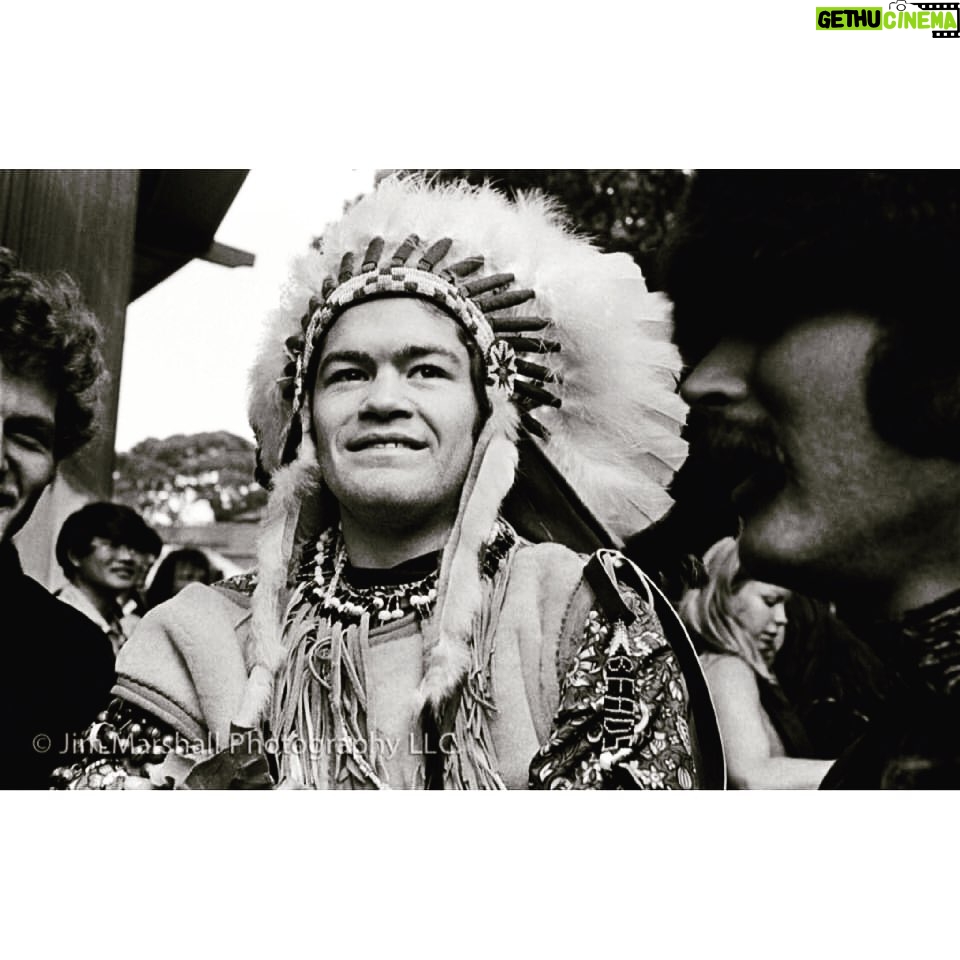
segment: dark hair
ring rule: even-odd
[[[69,554],[83,558],[91,553],[93,538],[99,537],[130,548],[144,554],[155,556],[161,552],[163,544],[159,535],[147,525],[135,510],[124,505],[108,502],[89,503],[69,516],[64,522],[58,536],[55,549],[56,558],[68,579],[72,580],[75,570]]]
[[[203,551],[193,548],[181,548],[170,552],[162,559],[155,572],[145,596],[145,605],[148,610],[173,597],[173,585],[177,567],[181,564],[191,566],[203,572],[204,578],[202,582],[208,584],[212,582],[216,574],[207,556]]]
[[[459,321],[455,321],[458,339],[467,351],[469,359],[469,369],[470,377],[478,410],[478,417],[474,432],[474,441],[478,438],[483,425],[489,417],[492,410],[486,389],[487,366],[479,346],[467,333]],[[428,302],[427,306],[434,306]]]
[[[99,401],[98,389],[105,378],[105,368],[101,353],[102,333],[94,315],[85,308],[76,283],[65,273],[46,277],[16,269],[16,255],[0,246],[0,356],[5,367],[13,374],[38,378],[55,393],[57,400],[53,456],[57,462],[75,452],[91,438]]]
[[[863,313],[876,319],[884,331],[874,350],[867,385],[867,404],[878,435],[917,456],[945,456],[960,460],[960,359],[950,346],[957,324],[954,279],[960,247],[960,177],[953,171],[700,171],[693,176],[663,257],[664,289],[674,302],[675,341],[688,365],[698,363],[723,335],[737,335],[759,341],[774,338],[800,319],[843,310]]]

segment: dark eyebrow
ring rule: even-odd
[[[457,353],[445,347],[438,345],[427,344],[419,345],[409,344],[403,346],[393,354],[393,361],[405,364],[420,359],[432,356],[440,356],[459,366],[463,366],[463,360]],[[371,355],[362,351],[343,350],[331,352],[322,358],[318,370],[318,374],[323,372],[329,365],[336,363],[347,363],[365,367],[373,365],[375,361]]]
[[[318,369],[318,374],[323,372],[329,365],[339,362],[344,363],[350,363],[361,366],[368,366],[374,362],[370,355],[360,351],[334,351],[324,356],[320,362]]]
[[[402,362],[409,362],[431,356],[442,356],[457,365],[462,365],[462,357],[448,348],[437,345],[405,345],[394,356]]]

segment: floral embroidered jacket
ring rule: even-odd
[[[394,783],[369,775],[377,761],[355,736],[321,771],[320,783],[334,787],[384,785],[471,788],[698,788],[723,786],[723,758],[715,716],[694,650],[673,611],[645,576],[613,550],[586,558],[556,544],[529,544],[510,532],[510,541],[485,571],[494,585],[480,670],[466,680],[462,704],[413,719],[412,734],[427,749],[416,783]],[[282,754],[290,741],[271,742],[270,730],[240,731],[230,725],[249,669],[251,576],[210,587],[193,585],[146,617],[121,653],[113,703],[80,738],[90,754],[87,762],[59,771],[59,785],[73,789],[145,786],[204,788],[301,786]],[[333,689],[329,674],[312,669],[314,695]],[[350,709],[361,730],[368,705],[362,696]],[[429,743],[444,745],[432,762]],[[327,638],[313,636],[318,649]]]

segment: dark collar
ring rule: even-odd
[[[8,541],[0,545],[0,577],[4,583],[9,583],[10,580],[23,576],[23,572],[16,549],[12,542]]]
[[[402,562],[390,568],[372,568],[356,567],[348,562],[344,569],[343,578],[353,586],[360,588],[379,586],[388,586],[419,581],[437,569],[442,551],[437,550]]]
[[[960,612],[960,588],[924,605],[906,612],[895,624],[902,629],[912,629],[914,626],[932,622],[945,614]]]
[[[928,689],[941,696],[960,696],[960,590],[956,590],[928,604],[910,611],[889,625],[887,637],[891,654],[902,675],[906,678],[913,674]]]

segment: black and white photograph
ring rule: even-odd
[[[955,448],[958,374],[947,342],[958,205],[951,171],[763,170],[377,170],[340,175],[339,217],[291,247],[291,274],[260,325],[237,329],[270,285],[255,282],[257,252],[215,239],[230,211],[278,210],[281,177],[269,170],[11,170],[3,174],[5,391],[4,562],[18,621],[44,633],[44,645],[23,644],[21,671],[7,675],[10,747],[4,787],[68,789],[675,789],[956,788],[960,769],[951,710],[957,668],[960,454]],[[740,290],[735,310],[717,300],[725,285]],[[293,225],[273,216],[271,240]]]
[[[131,870],[145,892],[154,873],[204,929],[203,872],[217,883],[222,949],[250,956],[271,948],[269,925],[317,927],[303,945],[373,954],[431,937],[468,956],[508,952],[506,923],[526,951],[548,927],[547,950],[605,949],[600,931],[560,932],[597,910],[618,948],[644,941],[646,886],[665,919],[653,945],[673,950],[704,897],[696,949],[709,949],[714,922],[748,923],[716,889],[755,884],[765,925],[742,951],[855,949],[939,949],[938,924],[858,938],[847,913],[893,908],[883,869],[918,877],[918,909],[933,914],[944,895],[926,858],[947,839],[944,805],[960,786],[960,367],[955,344],[960,188],[938,92],[952,75],[960,4],[890,4],[890,9],[712,5],[507,12],[492,2],[445,21],[442,10],[308,13],[285,3],[259,24],[227,5],[159,13],[142,63],[143,30],[92,30],[88,58],[76,55],[65,28],[93,23],[64,4],[48,52],[35,89],[13,105],[0,183],[0,569],[5,607],[0,794],[24,879],[15,902],[45,897],[40,860],[92,867],[86,882],[65,871],[54,886],[96,898]],[[163,926],[136,934],[146,956],[172,949]],[[500,791],[514,798],[421,798],[420,791]],[[272,907],[262,926],[246,896],[266,883]],[[297,870],[320,874],[315,915]],[[812,923],[794,940],[777,918],[795,924],[807,901]],[[389,797],[321,798],[314,791],[386,793]],[[597,889],[557,924],[583,883]]]

